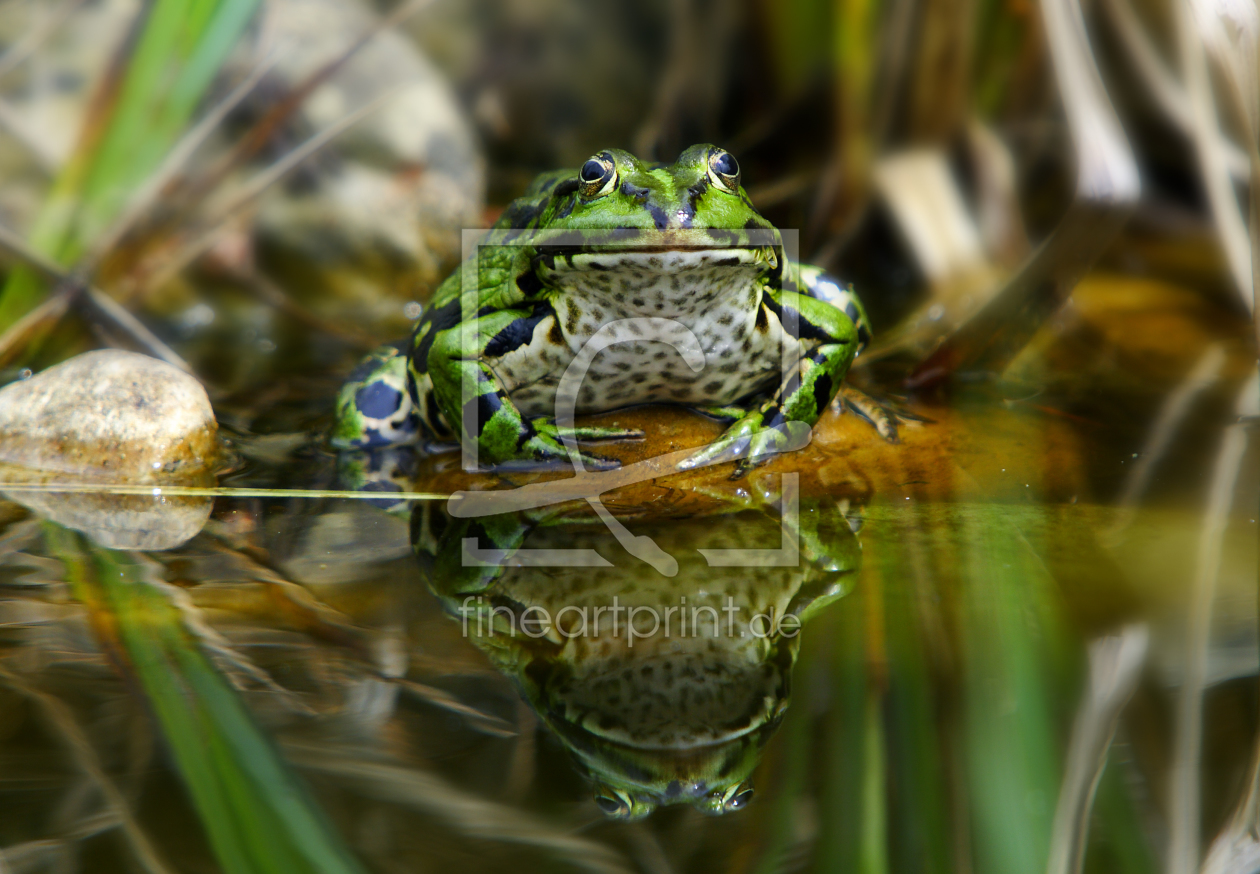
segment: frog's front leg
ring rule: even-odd
[[[680,468],[686,469],[741,458],[732,479],[741,477],[750,469],[769,460],[774,454],[803,445],[804,438],[835,396],[857,350],[858,336],[854,323],[842,310],[811,297],[783,291],[766,293],[762,302],[767,318],[775,318],[783,327],[786,342],[799,344],[800,356],[790,369],[773,396],[732,425],[721,437],[680,464]]]
[[[436,400],[449,424],[460,433],[465,445],[476,444],[480,462],[491,465],[514,461],[537,461],[570,460],[570,454],[561,439],[590,440],[625,439],[641,437],[642,431],[600,428],[560,428],[548,417],[527,418],[516,406],[491,366],[486,348],[506,335],[526,342],[538,325],[531,324],[528,336],[521,335],[520,324],[532,320],[529,310],[500,310],[440,332],[429,349],[424,364],[431,379]],[[619,467],[619,461],[582,452],[576,452],[588,469],[604,470]]]

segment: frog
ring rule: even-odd
[[[781,452],[797,446],[836,398],[874,424],[882,437],[896,443],[896,419],[871,398],[842,382],[850,366],[871,336],[868,317],[853,288],[818,267],[787,259],[781,232],[757,211],[742,184],[740,166],[730,151],[701,143],[684,150],[673,164],[644,162],[626,151],[612,148],[597,152],[579,168],[542,174],[492,224],[495,245],[483,245],[439,286],[407,343],[379,348],[360,363],[338,394],[332,444],[339,449],[367,449],[424,441],[461,444],[487,467],[571,462],[596,471],[618,467],[619,462],[589,450],[590,442],[643,438],[641,431],[558,422],[557,406],[564,377],[585,346],[613,324],[628,328],[589,362],[579,388],[566,398],[573,413],[584,416],[652,402],[685,406],[727,423],[722,435],[677,464],[682,470],[735,460],[735,479]],[[667,322],[688,331],[704,362],[698,371],[676,344],[653,329]]]
[[[431,501],[412,509],[411,538],[424,580],[463,635],[512,683],[546,728],[559,740],[589,784],[594,806],[610,821],[636,821],[665,806],[687,805],[712,816],[744,810],[754,799],[753,772],[788,711],[792,676],[803,630],[817,615],[852,590],[860,568],[859,511],[837,498],[801,499],[793,515],[784,515],[782,493],[757,486],[713,515],[622,519],[637,536],[647,536],[679,562],[672,577],[627,554],[598,520],[561,505],[538,511],[460,518]],[[711,549],[779,548],[785,529],[797,538],[799,562],[730,566],[710,563]],[[546,558],[534,560],[527,550],[557,550],[596,552],[603,560]],[[632,639],[626,625],[632,616],[639,631]],[[620,607],[621,626],[612,617],[609,607]],[[654,630],[647,609],[660,618]]]

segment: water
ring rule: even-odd
[[[1083,844],[1086,871],[1157,871],[1179,841],[1211,843],[1247,790],[1256,727],[1256,453],[1220,475],[1234,487],[1217,538],[1207,520],[1208,497],[1251,359],[1239,324],[1174,293],[1102,276],[1085,283],[1071,307],[1003,377],[908,405],[924,421],[903,423],[901,444],[885,444],[853,414],[825,419],[808,448],[731,483],[726,468],[636,482],[602,496],[638,557],[582,501],[517,517],[451,518],[443,503],[289,497],[165,498],[201,531],[178,547],[143,554],[104,549],[88,536],[42,520],[16,492],[0,505],[0,841],[7,870],[338,871],[450,870],[739,871],[1042,871]],[[273,382],[268,412],[249,402],[250,382],[217,400],[238,459],[221,484],[241,488],[337,488],[355,463],[333,458],[318,441],[337,374]],[[563,474],[466,475],[449,455],[385,458],[366,466],[370,482],[439,493],[528,486]],[[720,426],[682,411],[636,408],[599,421],[649,430],[649,441],[609,448],[628,464],[711,439]],[[1221,346],[1218,374],[1193,393],[1166,438],[1156,438],[1161,409],[1214,342]],[[639,610],[635,638],[577,618],[614,598]],[[648,627],[671,607],[734,609],[732,620],[700,618],[668,637]],[[1202,744],[1183,744],[1198,707],[1181,699],[1199,664],[1203,673]],[[517,548],[585,551],[579,567],[524,562]],[[800,617],[801,629],[752,634],[755,614]],[[757,549],[729,568],[699,549]],[[643,812],[645,797],[661,805],[652,815],[626,824],[606,813]],[[1080,809],[1100,761],[1106,761],[1087,816]],[[465,536],[489,567],[462,561]],[[477,629],[497,605],[498,634]],[[495,568],[494,549],[507,549],[512,567]],[[696,807],[739,807],[714,817]],[[128,498],[160,509],[163,497]]]

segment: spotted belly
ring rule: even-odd
[[[785,335],[777,319],[760,305],[760,290],[750,285],[731,294],[699,299],[693,308],[666,310],[663,316],[654,306],[638,307],[633,299],[613,300],[606,296],[569,295],[554,303],[555,312],[537,324],[529,343],[489,363],[514,403],[527,416],[556,416],[558,391],[571,365],[576,367],[567,379],[578,378],[575,411],[582,415],[645,403],[726,406],[756,393],[772,390],[782,380]],[[582,361],[582,350],[603,329],[613,327],[618,322],[617,339],[592,357]],[[689,330],[688,343],[696,344],[703,355],[703,367],[695,371],[669,338],[676,342]],[[788,337],[790,361],[795,356],[799,343]]]

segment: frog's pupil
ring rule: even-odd
[[[597,805],[604,813],[609,815],[617,813],[621,808],[621,803],[617,800],[604,796],[598,796],[595,800]]]
[[[734,158],[728,153],[723,152],[713,158],[712,165],[714,171],[723,176],[730,177],[735,177],[739,172],[738,164]]]
[[[592,183],[597,181],[602,178],[605,172],[604,164],[594,159],[589,159],[583,166],[579,174],[581,181],[588,183]]]

